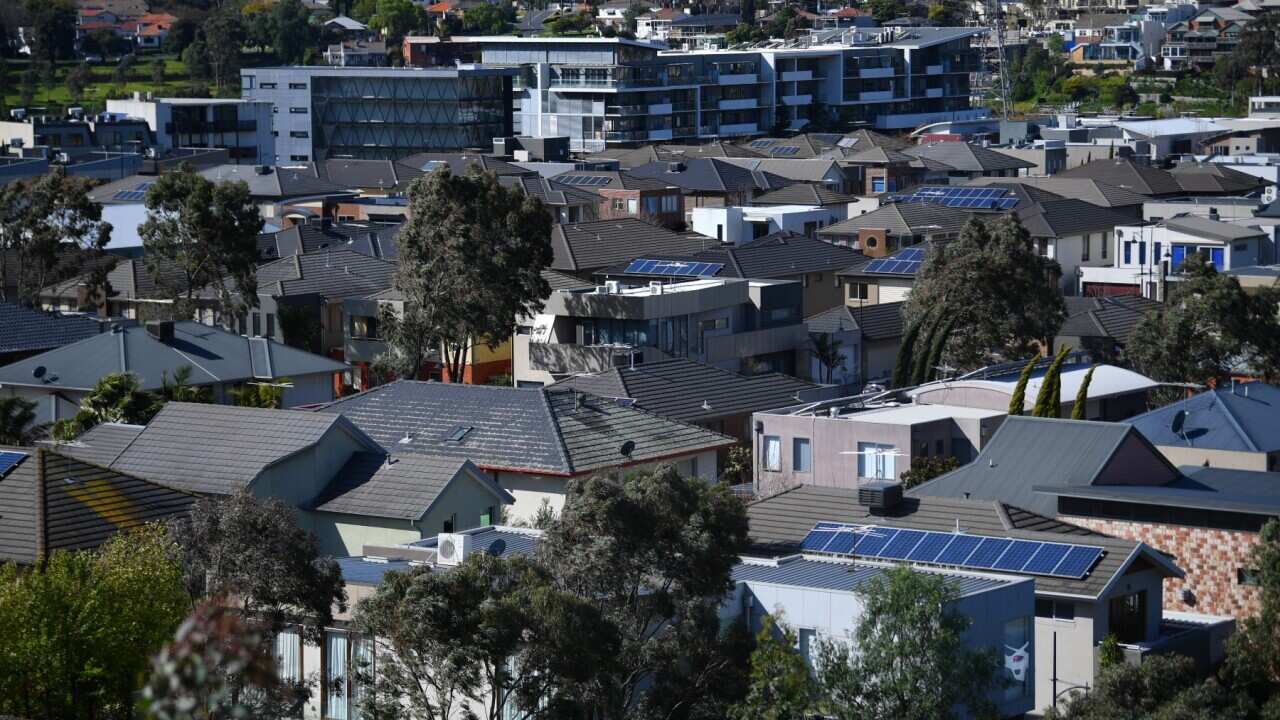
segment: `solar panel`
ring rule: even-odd
[[[704,277],[717,275],[723,268],[723,264],[719,263],[670,260],[634,259],[627,267],[624,272],[628,274],[644,274],[681,277]]]
[[[26,453],[7,451],[0,451],[0,477],[4,476],[8,472],[28,456]]]
[[[968,535],[958,535],[937,558],[935,562],[942,564],[963,566],[970,555],[982,543],[982,538]]]
[[[879,557],[891,559],[905,559],[910,552],[926,537],[927,533],[923,531],[909,530],[900,530],[892,541],[887,544],[879,554]]]
[[[800,149],[798,146],[778,146],[771,151],[774,155],[781,156],[788,156],[797,154]]]
[[[826,552],[837,554],[851,553],[861,536],[849,530],[845,530],[836,534],[826,549]]]
[[[985,538],[964,564],[966,567],[991,568],[1012,543],[1011,539]]]
[[[906,559],[917,562],[934,562],[937,558],[956,537],[964,537],[943,533],[928,533],[924,539],[913,549]]]
[[[1072,546],[1050,543],[1044,543],[1023,568],[1024,572],[1050,575]]]
[[[1085,576],[1093,567],[1102,555],[1102,548],[1086,546],[1073,546],[1063,559],[1050,574],[1057,576],[1077,578]]]
[[[854,553],[867,556],[878,556],[885,546],[897,536],[899,530],[888,528],[873,527],[866,532],[859,534],[859,541],[854,549]]]
[[[995,569],[1021,571],[1027,563],[1040,548],[1043,543],[1027,541],[1016,540],[992,567]]]
[[[756,140],[750,143],[750,147],[757,148],[764,148],[768,147],[774,143],[774,140],[763,139],[761,140]]]
[[[822,551],[827,545],[838,533],[834,530],[821,530],[816,529],[807,534],[800,546],[802,550],[813,552]]]
[[[922,186],[908,193],[889,196],[889,202],[925,202],[944,205],[950,207],[969,209],[995,209],[1006,210],[1014,208],[1019,200],[1004,188],[981,188],[938,186]]]

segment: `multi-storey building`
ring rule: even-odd
[[[231,161],[258,162],[275,162],[275,140],[271,132],[272,107],[269,103],[223,98],[150,98],[136,92],[132,99],[107,100],[107,112],[145,120],[155,139],[155,147],[164,155],[177,148],[226,148]]]
[[[572,150],[588,151],[653,142],[755,135],[780,127],[797,130],[820,118],[834,117],[879,128],[904,128],[935,121],[973,119],[987,111],[970,108],[969,74],[978,68],[978,57],[969,42],[982,28],[878,28],[822,31],[802,39],[772,46],[729,50],[674,51],[659,43],[616,38],[456,37],[451,50],[432,44],[433,53],[406,53],[406,57],[422,57],[438,63],[450,58],[478,61],[484,65],[520,68],[513,102],[516,131],[534,137],[569,136]]]
[[[408,68],[298,66],[242,69],[242,99],[269,102],[272,106],[277,162],[284,163],[342,157],[394,160],[417,153],[491,146],[493,137],[512,136],[511,103],[513,70],[499,68],[461,67],[424,69]]]
[[[1206,7],[1195,16],[1172,24],[1168,27],[1164,44],[1161,48],[1161,56],[1165,70],[1179,70],[1191,67],[1206,68],[1213,65],[1220,56],[1231,55],[1245,26],[1253,20],[1252,16],[1230,7]]]

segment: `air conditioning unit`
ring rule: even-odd
[[[456,566],[462,563],[471,549],[472,537],[466,534],[448,533],[442,533],[438,535],[437,552],[437,564],[445,566]]]
[[[605,282],[606,294],[617,294],[620,292],[621,288],[620,282],[616,280],[608,280]]]
[[[858,487],[858,504],[873,510],[887,510],[896,506],[902,501],[902,484],[894,482],[872,482]]]
[[[661,281],[650,281],[649,284],[650,293],[653,295],[659,295],[663,294],[663,290],[664,286]]]

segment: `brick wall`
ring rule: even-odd
[[[1186,580],[1169,579],[1164,582],[1163,607],[1170,610],[1239,617],[1256,614],[1260,608],[1259,587],[1238,584],[1237,569],[1248,566],[1252,549],[1258,543],[1259,533],[1064,515],[1059,515],[1060,520],[1086,527],[1105,534],[1141,542],[1174,556],[1174,561],[1186,574]],[[1185,586],[1194,593],[1194,604],[1184,602],[1180,594]]]

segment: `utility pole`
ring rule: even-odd
[[[998,65],[998,75],[995,79],[996,85],[992,90],[998,94],[1001,106],[1001,116],[1003,120],[1008,121],[1009,88],[1004,39],[1004,14],[1000,0],[986,0],[985,11],[989,32],[994,34],[996,55],[993,61]]]

